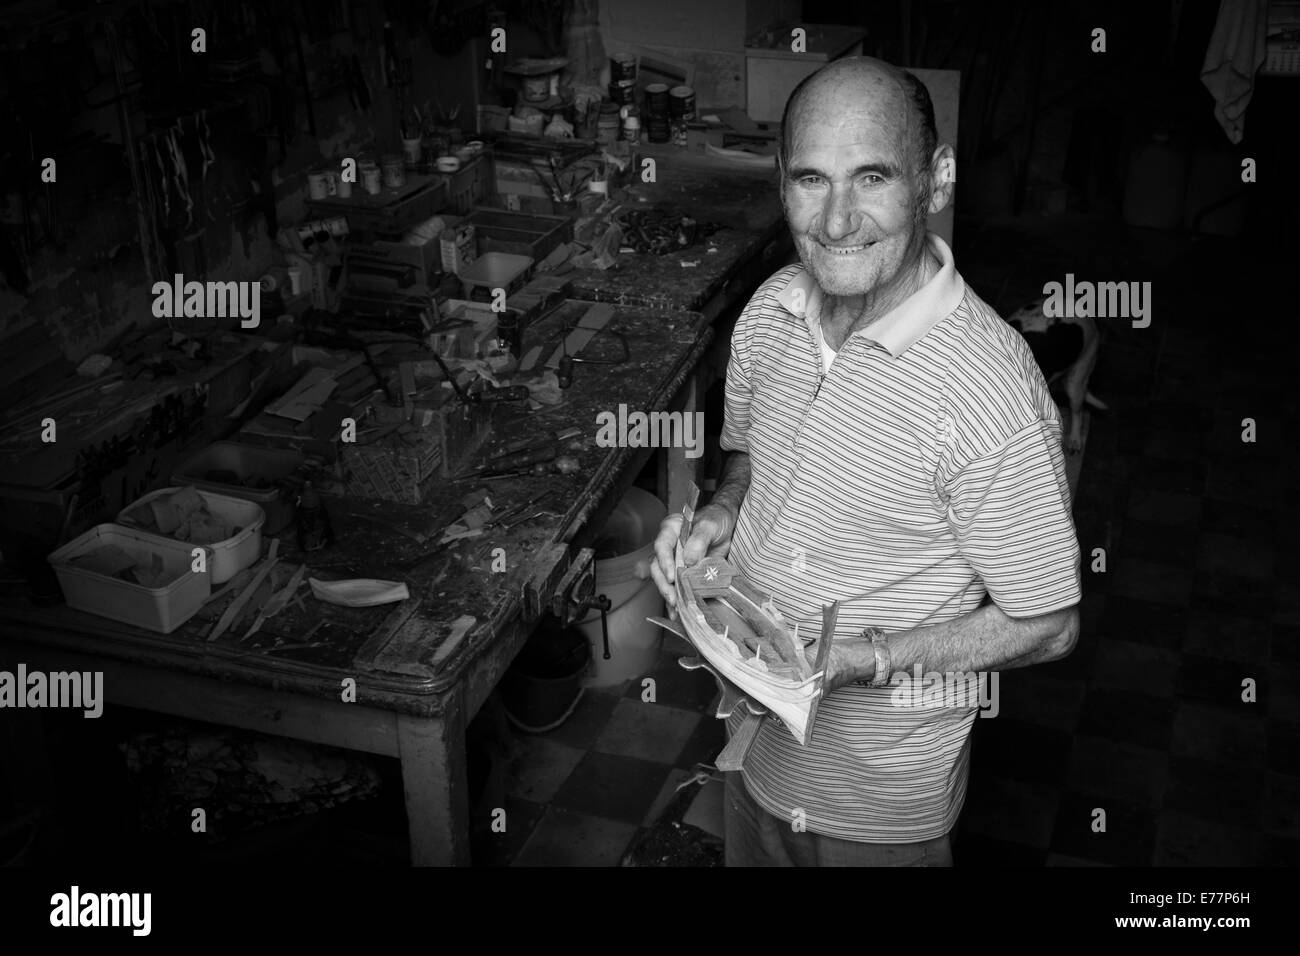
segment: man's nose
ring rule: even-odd
[[[856,232],[855,210],[853,206],[851,190],[848,186],[832,186],[827,197],[827,204],[824,210],[824,233],[828,239],[837,240]]]

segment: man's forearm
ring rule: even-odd
[[[923,673],[959,673],[1006,670],[1055,660],[1070,654],[1078,633],[1078,615],[1075,607],[1029,618],[1011,618],[991,603],[943,624],[890,633],[888,640],[892,671],[911,673],[918,668]],[[875,676],[874,656],[869,641],[837,641],[835,645],[849,660],[845,669],[852,671],[851,680],[871,679]]]
[[[751,481],[750,455],[744,452],[732,452],[727,459],[719,485],[710,501],[710,505],[718,505],[726,509],[730,514],[733,527],[738,518],[740,507]]]

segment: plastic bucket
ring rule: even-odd
[[[638,488],[631,488],[619,503],[594,543],[595,593],[609,598],[612,607],[605,613],[608,632],[608,659],[599,610],[593,612],[577,625],[587,637],[591,647],[591,666],[587,686],[607,686],[648,674],[656,665],[662,645],[663,631],[645,618],[664,615],[664,603],[650,575],[650,564],[653,559],[653,542],[668,510],[656,496]]]

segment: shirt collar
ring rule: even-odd
[[[960,305],[965,293],[964,281],[956,270],[952,252],[942,238],[930,232],[926,237],[930,249],[940,261],[940,270],[925,285],[868,328],[858,333],[880,344],[895,358],[899,357]],[[788,283],[776,296],[779,303],[789,312],[812,326],[817,323],[823,294],[813,277],[801,265]]]

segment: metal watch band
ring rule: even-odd
[[[886,633],[882,628],[874,627],[865,627],[862,632],[862,636],[871,640],[875,663],[875,668],[873,676],[870,680],[860,680],[855,683],[861,686],[878,688],[889,685],[892,674],[891,656]]]

